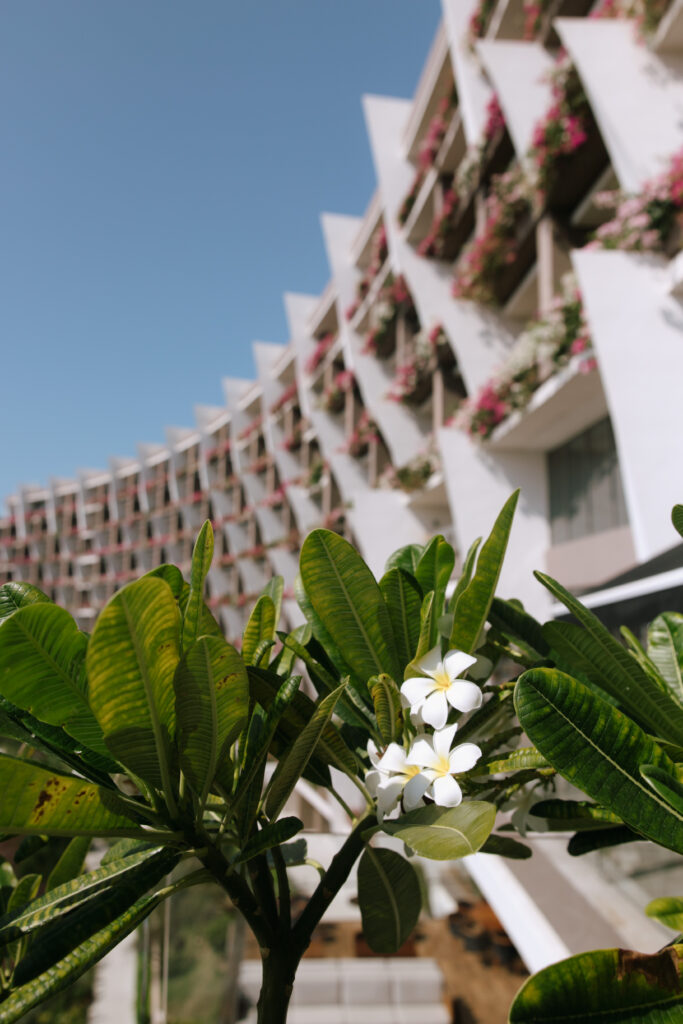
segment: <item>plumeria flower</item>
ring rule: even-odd
[[[422,804],[422,798],[431,781],[417,766],[408,764],[406,751],[396,743],[390,743],[381,757],[374,743],[371,739],[368,743],[368,753],[373,767],[366,773],[365,780],[370,793],[377,798],[378,817],[382,818],[397,805],[402,796],[405,809],[411,811]]]
[[[476,663],[476,658],[460,650],[449,650],[442,660],[439,646],[436,646],[417,662],[418,669],[427,677],[413,677],[406,680],[401,687],[400,692],[411,708],[411,716],[419,722],[426,723],[436,729],[442,729],[446,724],[450,706],[462,712],[472,711],[482,705],[482,693],[477,685],[457,677]]]
[[[467,771],[473,767],[481,756],[481,750],[476,744],[466,742],[450,749],[457,728],[455,724],[434,732],[432,736],[419,736],[414,742],[407,756],[407,765],[422,771],[419,776],[428,778],[430,785],[424,794],[431,797],[437,805],[444,807],[458,806],[462,800],[462,790],[452,775]]]

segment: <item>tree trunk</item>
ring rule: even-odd
[[[271,949],[266,956],[262,958],[263,973],[261,990],[257,1008],[258,1014],[257,1018],[258,1024],[286,1024],[288,1007],[292,992],[297,963],[293,963],[286,951]]]

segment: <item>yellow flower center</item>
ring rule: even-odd
[[[406,765],[404,772],[405,776],[409,779],[420,773],[420,767],[415,765]]]
[[[443,668],[433,674],[433,678],[436,690],[447,690],[451,685],[451,681],[446,671]]]

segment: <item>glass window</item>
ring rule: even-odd
[[[628,524],[627,515],[614,436],[610,420],[606,418],[548,454],[548,470],[552,543],[558,544]]]

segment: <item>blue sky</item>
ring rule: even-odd
[[[193,404],[222,404],[221,376],[252,376],[251,340],[287,341],[282,292],[320,292],[329,278],[318,220],[321,211],[362,214],[375,184],[360,102],[363,92],[411,97],[438,23],[439,0],[240,0],[4,0],[0,20],[0,89],[3,130],[3,184],[0,193],[0,301],[5,439],[0,467],[0,499],[22,483],[74,475],[78,468],[106,466],[109,455],[134,455],[136,441],[162,441],[165,425],[193,425]]]

